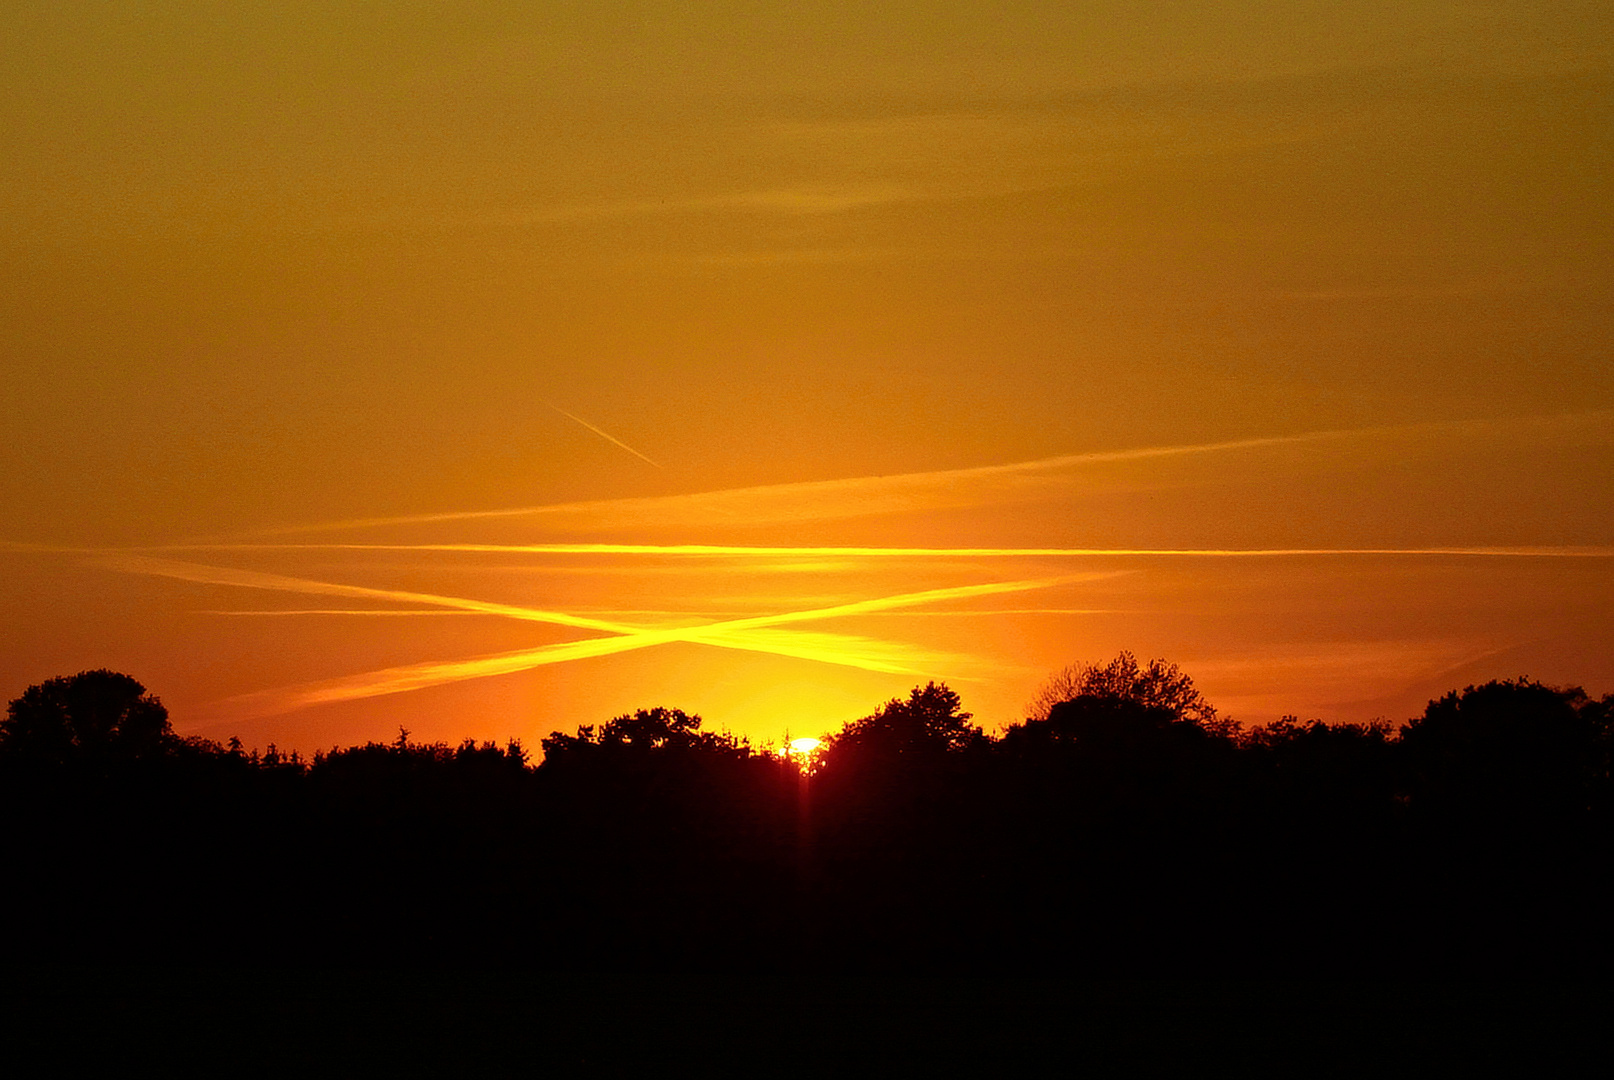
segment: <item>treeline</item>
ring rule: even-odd
[[[1614,897],[1614,700],[1518,679],[1452,691],[1402,727],[1285,721],[1246,732],[1220,718],[1173,665],[1121,656],[1111,664],[1071,669],[1050,681],[1028,719],[995,738],[979,729],[950,688],[930,683],[845,726],[811,757],[759,751],[677,709],[650,709],[545,739],[538,764],[520,744],[380,742],[303,757],[175,736],[162,705],[129,676],[96,670],[30,687],[0,722],[0,908],[11,958],[270,964],[438,964],[606,969],[989,972],[1058,975],[1594,975],[1614,958],[1608,912]]]

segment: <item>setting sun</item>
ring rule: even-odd
[[[780,746],[778,750],[779,757],[797,766],[804,776],[814,773],[818,768],[824,741],[813,737],[801,737],[792,739]]]

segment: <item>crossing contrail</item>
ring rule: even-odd
[[[848,663],[844,659],[809,648],[787,651],[772,644],[740,644],[739,631],[755,631],[776,626],[929,605],[945,600],[1039,590],[1063,583],[1060,578],[1000,582],[926,590],[850,602],[826,607],[746,617],[692,627],[629,631],[615,636],[590,638],[516,651],[445,661],[430,661],[365,672],[296,686],[256,692],[229,699],[230,705],[251,715],[270,715],[311,706],[404,692],[460,681],[529,670],[539,666],[608,655],[666,644],[690,641],[775,652],[833,663]],[[864,662],[854,662],[851,666],[890,671]]]
[[[850,635],[785,633],[775,626],[927,605],[946,600],[1033,590],[1085,579],[1086,575],[952,587],[840,604],[826,608],[729,619],[701,624],[658,628],[467,598],[318,581],[260,572],[136,556],[97,559],[98,565],[117,571],[203,583],[273,591],[400,602],[604,632],[612,637],[594,638],[473,660],[409,666],[411,685],[426,685],[575,659],[676,642],[686,642],[787,656],[881,672],[911,672],[940,658],[899,644]],[[348,689],[372,685],[364,675],[336,681]],[[451,678],[441,678],[444,672],[459,672]]]

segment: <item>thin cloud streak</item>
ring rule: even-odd
[[[749,630],[917,606],[953,599],[1045,589],[1065,582],[1061,578],[950,587],[858,601],[821,608],[736,619],[692,629],[654,630],[608,638],[597,638],[451,661],[434,661],[394,667],[291,687],[244,695],[224,702],[258,717],[316,705],[368,698],[472,679],[519,672],[540,666],[602,656],[675,642],[701,641],[705,632]],[[813,653],[802,658],[834,663],[841,662]]]
[[[108,555],[93,561],[105,568],[123,572],[184,580],[203,584],[231,586],[281,592],[379,600],[426,605],[507,617],[521,620],[616,633],[632,633],[640,629],[614,622],[519,606],[465,598],[317,581],[267,573],[138,556]]]
[[[658,469],[663,469],[663,466],[611,434],[563,409],[550,403],[545,403],[554,411],[578,424],[615,445]]]
[[[803,185],[792,187],[755,189],[701,197],[678,199],[622,199],[579,204],[552,204],[532,207],[494,220],[519,224],[578,222],[640,216],[676,214],[708,210],[736,210],[780,213],[795,216],[839,213],[868,206],[937,199],[938,196],[898,184],[864,184],[860,185]]]
[[[968,609],[933,611],[897,611],[873,613],[877,615],[907,618],[982,617],[1020,615],[1098,615],[1135,613],[1131,609],[1093,608],[1070,609],[1066,608],[1017,608],[1013,609]]]
[[[438,617],[442,616],[473,617],[484,613],[469,611],[441,609],[220,609],[198,609],[192,614],[220,616],[259,616],[266,617],[289,616],[344,616],[367,617]]]
[[[640,526],[650,521],[665,527],[731,522],[749,525],[870,516],[894,512],[976,507],[1006,501],[1023,492],[1058,480],[1057,472],[1100,464],[1177,458],[1422,432],[1487,431],[1502,427],[1524,429],[1604,422],[1614,411],[1600,411],[1495,420],[1444,421],[1352,429],[1074,454],[1012,463],[936,471],[786,483],[674,495],[564,503],[498,509],[362,518],[259,530],[243,535],[266,536],[361,528],[534,517],[605,529]],[[981,490],[978,481],[1004,481],[1007,485]]]
[[[579,543],[575,544],[494,544],[472,543],[407,544],[329,543],[321,544],[230,543],[211,544],[156,545],[124,551],[366,551],[564,555],[624,555],[735,558],[866,557],[935,558],[1182,557],[1453,556],[1535,558],[1614,558],[1614,547],[1574,545],[1501,546],[1440,546],[1393,548],[1120,548],[1026,547],[1022,548],[846,547],[793,547]]]
[[[376,609],[196,609],[192,614],[235,617],[336,616],[351,617],[478,617],[481,612],[441,609],[418,609],[398,610]],[[1011,609],[964,609],[945,611],[898,611],[869,613],[881,616],[889,615],[906,618],[1002,616],[1013,615],[1078,615],[1127,613],[1124,609],[1015,608]],[[639,609],[628,611],[612,611],[617,616],[650,616],[673,622],[700,617],[715,617],[713,612],[698,616],[689,612]],[[734,613],[723,613],[724,619],[741,617]]]
[[[281,535],[303,532],[533,516],[588,515],[603,527],[640,524],[648,514],[663,524],[685,524],[667,516],[678,509],[752,523],[822,518],[827,510],[816,501],[809,506],[775,506],[770,517],[756,502],[779,504],[856,494],[855,504],[828,511],[832,517],[866,516],[893,511],[979,505],[981,499],[958,490],[957,485],[976,479],[1026,478],[1084,465],[1171,457],[1344,438],[1357,433],[1345,431],[1256,438],[1195,445],[1154,447],[1061,456],[1015,463],[926,472],[786,483],[676,495],[578,502],[478,511],[459,511],[309,524],[257,531],[256,535]],[[922,493],[932,496],[921,504],[914,497]]]

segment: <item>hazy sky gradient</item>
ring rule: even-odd
[[[1584,550],[1614,546],[1614,222],[1614,10],[1589,3],[843,4],[122,2],[14,4],[0,56],[0,356],[0,542],[0,692],[93,666],[127,669],[165,699],[180,729],[229,734],[231,701],[543,649],[589,653],[581,638],[802,612],[913,593],[1062,579],[1011,604],[990,596],[753,632],[785,654],[683,641],[242,719],[247,741],[311,748],[375,737],[528,737],[662,703],[763,738],[831,727],[930,677],[952,681],[989,726],[1013,719],[1048,670],[1129,650],[1179,661],[1235,717],[1406,718],[1431,694],[1476,679],[1524,674],[1614,691],[1614,561]],[[486,605],[469,618],[224,617],[276,606],[229,574],[325,582],[335,608],[420,609],[412,593]],[[1402,554],[1257,557],[859,555],[862,548],[1389,549]],[[281,543],[379,545],[198,551],[214,580],[126,572],[140,547]],[[658,549],[693,544],[798,548],[778,555],[684,558]],[[450,546],[645,544],[644,551],[448,550]],[[1459,548],[1582,549],[1578,558],[1437,554]],[[798,654],[835,649],[900,671],[865,670]],[[571,627],[503,617],[499,606],[572,615]]]

